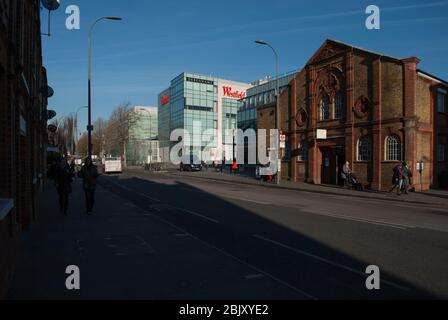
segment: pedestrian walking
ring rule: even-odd
[[[393,192],[396,188],[397,190],[397,195],[401,195],[401,191],[403,184],[403,163],[401,160],[393,169],[393,175],[392,182],[393,186],[389,191],[389,192]]]
[[[408,194],[409,189],[412,184],[411,180],[413,176],[412,172],[406,161],[404,161],[403,164],[403,181],[402,188],[405,194]]]
[[[350,162],[348,161],[347,160],[343,166],[342,170],[341,177],[344,181],[344,185],[350,188],[349,181],[350,176],[352,173],[352,171],[350,167]]]
[[[80,176],[83,180],[83,188],[85,193],[86,201],[86,211],[88,215],[91,215],[93,210],[95,200],[95,196],[96,186],[98,175],[97,167],[93,163],[91,158],[87,157],[85,161],[84,165],[81,169]]]
[[[69,199],[69,195],[72,191],[71,183],[73,182],[73,174],[72,174],[68,163],[65,158],[60,161],[59,166],[55,170],[55,182],[57,187],[57,191],[59,196],[59,203],[60,213],[67,215],[68,213]]]
[[[236,175],[238,171],[238,164],[236,160],[234,159],[233,163],[232,164],[232,171],[234,175]]]

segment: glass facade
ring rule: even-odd
[[[147,158],[156,154],[158,154],[159,145],[157,140],[158,138],[158,109],[155,107],[136,107],[133,109],[132,124],[129,130],[129,140],[127,144],[126,160],[130,164],[136,165],[146,163],[150,159],[155,162],[158,158]]]
[[[226,129],[237,129],[237,116],[239,108],[244,104],[240,97],[245,96],[246,91],[251,85],[243,83],[219,79],[214,77],[190,73],[182,73],[171,81],[171,87],[159,95],[159,136],[161,140],[161,146],[172,146],[177,142],[169,142],[170,134],[174,129],[184,129],[191,135],[191,146],[189,153],[196,153],[199,149],[203,150],[206,146],[212,149],[212,160],[219,159],[223,156],[228,157],[233,151],[233,136],[226,134]],[[220,146],[224,155],[217,155]],[[193,149],[194,145],[198,150]]]
[[[163,148],[169,147],[170,143],[170,118],[171,120],[170,111],[170,89],[168,88],[159,94],[158,101],[158,138],[160,142],[160,147]]]
[[[275,79],[268,78],[270,79],[261,80],[253,83],[253,87],[247,90],[247,96],[242,107],[238,112],[237,118],[238,128],[245,130],[246,129],[251,128],[255,130],[257,129],[256,120],[257,112],[257,108],[277,103],[275,93],[277,82]],[[281,92],[286,87],[296,74],[296,71],[279,77],[279,87]]]
[[[156,107],[134,107],[134,113],[136,114],[135,123],[130,127],[129,132],[129,136],[130,140],[153,140],[157,139],[158,135],[158,116]]]

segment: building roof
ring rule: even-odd
[[[379,52],[374,51],[370,50],[357,46],[352,45],[344,42],[332,39],[327,38],[323,44],[319,48],[307,63],[306,65],[312,64],[317,57],[326,49],[324,48],[333,47],[337,47],[341,48],[352,49],[363,52],[368,54],[386,58],[398,62],[402,62],[405,58],[399,58]],[[417,72],[421,73],[445,85],[448,85],[448,82],[439,78],[420,69],[418,69]]]

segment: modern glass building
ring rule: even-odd
[[[158,107],[151,107],[137,106],[132,109],[134,116],[130,118],[133,119],[129,131],[129,140],[127,146],[126,159],[129,164],[139,164],[146,163],[150,161],[154,162],[158,160],[159,155],[158,128]]]
[[[191,136],[190,150],[183,150],[184,154],[202,152],[206,147],[210,148],[211,161],[219,161],[223,158],[230,160],[233,158],[233,134],[226,134],[226,129],[232,130],[237,128],[237,114],[246,96],[246,90],[250,88],[250,84],[221,79],[214,77],[190,73],[182,73],[171,81],[170,87],[159,94],[158,108],[159,112],[159,136],[162,148],[169,148],[178,142],[169,141],[171,132],[176,129],[185,129]]]
[[[257,109],[262,107],[275,105],[276,101],[275,91],[276,89],[276,80],[272,78],[269,77],[252,83],[253,86],[247,90],[247,95],[242,106],[239,110],[237,118],[238,128],[245,130],[246,129],[251,128],[255,130],[257,129]],[[297,73],[296,71],[279,76],[279,84],[280,92],[287,86]]]
[[[133,111],[136,116],[135,119],[135,123],[133,123],[129,130],[129,134],[130,140],[156,140],[158,136],[158,111],[157,107],[150,107],[138,106],[133,108]]]

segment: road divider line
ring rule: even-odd
[[[276,241],[264,237],[256,234],[252,235],[258,239],[267,242],[281,247],[288,250],[301,254],[319,261],[333,266],[342,269],[359,275],[363,277],[367,277],[365,273],[356,269],[349,267],[327,259],[318,256],[304,251]],[[381,279],[381,282],[387,284],[396,288],[403,291],[410,291],[410,289],[406,287],[397,284],[386,280]]]
[[[221,197],[231,199],[243,201],[255,203],[263,205],[272,205],[272,203],[259,201],[255,200],[248,199],[244,198],[237,197],[225,195],[221,195]]]
[[[318,212],[314,210],[309,210],[305,208],[301,207],[301,208],[294,206],[278,205],[285,208],[296,209],[300,209],[302,213],[314,214],[316,215],[335,218],[359,222],[388,227],[404,230],[417,228],[415,227],[417,226],[402,224],[385,222],[378,220],[368,219],[356,217],[330,213]]]
[[[205,245],[238,262],[252,269],[257,272],[262,274],[273,280],[306,297],[312,300],[319,300],[318,298],[280,279],[267,272],[262,270],[255,266],[247,262],[246,262],[235,256],[198,237],[190,233],[184,229],[169,221],[163,218],[158,215],[149,213],[148,216],[150,216],[157,220],[169,225],[175,229],[190,236],[194,239]]]
[[[193,215],[198,217],[209,221],[214,223],[219,224],[220,222],[220,221],[213,219],[198,213],[184,208],[177,207],[171,206],[174,209],[185,212],[186,213]]]
[[[140,196],[144,197],[156,202],[160,202],[160,200],[156,198],[155,198],[143,193],[139,193]]]

